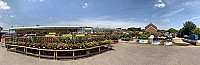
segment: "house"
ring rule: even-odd
[[[145,27],[145,31],[150,33],[153,34],[157,34],[157,27],[151,23]]]

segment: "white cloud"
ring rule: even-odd
[[[83,8],[87,8],[88,7],[88,3],[84,3]]]
[[[136,18],[130,18],[128,19],[134,20]]]
[[[162,16],[165,16],[163,17],[168,16],[166,17],[174,15],[181,12],[185,10],[185,8],[180,8],[182,9],[179,9],[170,13],[168,13]]]
[[[156,4],[153,6],[160,8],[162,8],[166,6],[164,3],[159,3],[161,4]]]
[[[145,27],[146,26],[150,23],[139,22],[135,22],[123,21],[119,21],[105,20],[99,20],[93,19],[95,20],[89,19],[85,20],[87,19],[81,19],[83,20],[75,21],[62,21],[50,23],[46,24],[47,23],[41,25],[57,26],[63,26],[61,25],[68,26],[70,23],[70,26],[86,26],[97,27],[98,26],[100,28],[110,28],[114,29],[119,27],[122,28],[137,27],[141,27],[143,30]],[[160,25],[162,26],[156,25],[156,22],[155,24],[158,28],[159,29],[166,30],[170,28],[167,26]],[[165,20],[168,21],[168,19]]]
[[[114,28],[119,27],[123,28],[134,27],[140,27],[144,28],[147,24],[146,23],[138,22],[132,22],[122,21],[118,21],[104,20],[88,20],[90,19],[86,20],[82,19],[83,20],[75,21],[60,21],[60,22],[45,24],[48,25],[69,25],[70,24],[72,26],[88,26],[97,27],[97,26],[101,28]]]
[[[190,20],[200,19],[200,16],[195,16],[197,17],[194,17]]]
[[[7,23],[0,21],[0,27],[4,27],[4,28],[8,26]]]
[[[156,0],[156,2],[159,2],[153,6],[159,8],[164,8],[166,6],[162,0]]]
[[[10,15],[10,17],[14,17],[14,15]]]
[[[161,2],[162,4],[162,0],[157,0],[157,2]]]
[[[40,0],[42,2],[45,0]]]
[[[0,1],[0,9],[2,9],[6,10],[10,9],[10,6],[7,5],[7,2]]]
[[[54,17],[49,17],[49,20],[52,20],[53,18]]]
[[[195,6],[200,3],[200,2],[188,1],[182,4],[185,6]]]
[[[170,22],[170,19],[163,19],[165,20],[161,20],[164,22]]]

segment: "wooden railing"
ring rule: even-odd
[[[8,51],[12,51],[22,53],[26,55],[30,55],[37,56],[40,58],[41,57],[52,58],[56,60],[59,59],[66,58],[70,58],[74,60],[75,59],[80,57],[84,57],[89,56],[95,54],[100,54],[101,52],[108,51],[109,49],[109,44],[108,44],[97,46],[92,47],[88,48],[79,49],[65,50],[61,50],[55,49],[57,50],[53,49],[46,49],[36,48],[23,46],[8,44],[6,44],[7,49]],[[58,56],[59,52],[69,53],[69,55],[59,55]],[[86,53],[80,54],[80,52],[82,52],[84,51]],[[70,54],[71,52],[71,56]],[[54,55],[51,55],[52,54]]]

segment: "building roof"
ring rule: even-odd
[[[150,27],[154,27],[153,28],[157,29],[157,27],[151,23],[144,28],[147,29]]]
[[[80,26],[35,26],[33,27],[14,27],[9,29],[11,30],[24,29],[63,29],[76,28],[80,28]]]

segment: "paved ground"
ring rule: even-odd
[[[56,65],[61,65],[59,64],[66,65],[199,65],[200,63],[200,47],[188,46],[155,46],[149,45],[133,44],[123,43],[119,43],[115,45],[114,51],[110,51],[103,53],[99,55],[95,55],[91,57],[85,58],[81,58],[74,61],[72,60],[67,60],[63,61],[59,60],[58,61],[50,59],[40,59],[36,57],[23,55],[23,54],[12,52],[7,51],[5,50],[7,49],[0,47],[0,65],[51,65],[49,64]]]

